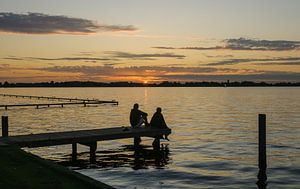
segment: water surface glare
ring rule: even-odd
[[[128,126],[130,109],[135,102],[139,103],[141,109],[149,113],[150,119],[157,106],[161,106],[168,125],[172,128],[171,141],[163,141],[163,149],[158,156],[154,154],[151,145],[152,139],[146,138],[142,141],[143,147],[140,152],[135,153],[131,146],[133,142],[130,139],[98,142],[97,163],[93,165],[88,164],[88,147],[79,145],[78,165],[71,167],[79,172],[118,188],[150,188],[256,188],[257,162],[257,117],[259,113],[267,114],[268,189],[283,188],[300,188],[300,182],[300,93],[300,88],[287,87],[257,88],[251,88],[1,88],[0,93],[64,97],[93,98],[98,98],[102,100],[119,100],[119,106],[107,105],[71,106],[35,109],[34,107],[10,108],[5,112],[9,115],[10,135],[100,128],[122,126]],[[70,166],[71,145],[26,149],[42,157]],[[0,97],[0,104],[8,104],[50,102],[47,100],[29,99],[6,97]],[[5,110],[1,109],[0,113],[4,114]]]

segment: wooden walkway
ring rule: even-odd
[[[61,132],[45,133],[39,134],[21,135],[5,137],[0,137],[0,143],[11,145],[16,145],[20,147],[27,147],[31,148],[36,147],[50,146],[61,145],[72,144],[72,156],[73,160],[76,160],[77,152],[77,144],[82,144],[90,147],[90,159],[93,163],[96,157],[95,154],[97,147],[97,141],[113,140],[120,139],[130,138],[134,138],[134,146],[140,145],[138,141],[139,137],[150,137],[155,138],[154,143],[154,147],[159,148],[160,146],[160,139],[161,135],[171,134],[171,129],[161,129],[141,128],[119,127],[115,128],[111,128],[88,130],[84,130]]]
[[[71,102],[72,101],[92,102],[103,102],[101,103],[112,102],[116,103],[118,102],[113,100],[111,101],[104,101],[97,99],[92,99],[76,98],[69,98],[63,97],[47,96],[40,96],[24,95],[8,94],[0,94],[0,96],[9,97],[24,98],[35,99],[39,99],[56,100],[66,100]]]
[[[5,108],[6,111],[9,107],[36,107],[37,109],[43,107],[49,107],[58,106],[63,107],[66,105],[83,105],[85,106],[89,104],[109,104],[118,105],[118,101],[113,100],[109,101],[106,101],[97,99],[93,99],[73,98],[63,98],[59,97],[41,96],[22,95],[8,94],[0,94],[0,96],[9,97],[23,98],[38,99],[57,100],[64,100],[69,102],[51,103],[34,103],[14,104],[0,104],[0,108]]]
[[[88,102],[71,102],[53,103],[42,103],[24,104],[12,104],[0,105],[0,108],[5,108],[6,111],[9,107],[36,107],[38,110],[38,108],[47,107],[51,107],[55,106],[64,107],[66,105],[85,105],[83,106],[94,104],[109,104],[118,105],[118,102],[116,101],[92,101]]]

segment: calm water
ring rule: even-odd
[[[152,116],[157,106],[161,106],[166,120],[173,132],[170,136],[171,142],[163,141],[164,149],[159,156],[155,156],[150,145],[153,140],[145,138],[142,143],[144,148],[139,156],[135,155],[131,147],[132,140],[121,140],[102,142],[98,142],[97,164],[93,165],[88,164],[88,147],[79,146],[79,164],[71,167],[79,172],[118,188],[256,188],[257,162],[257,114],[262,113],[267,113],[267,124],[268,184],[267,188],[271,189],[282,188],[300,188],[300,88],[54,88],[1,89],[0,93],[70,97],[95,98],[106,100],[116,99],[120,102],[119,106],[104,105],[84,107],[78,106],[69,106],[62,108],[45,108],[41,109],[27,108],[12,108],[8,111],[11,135],[58,131],[87,129],[120,126],[128,126],[129,111],[133,104],[138,101],[141,109],[147,112]],[[57,147],[28,149],[31,152],[66,165],[70,165],[71,146],[58,146]],[[37,102],[35,100],[5,97],[0,97],[0,104],[5,104],[27,102]],[[5,110],[0,110],[1,115]]]

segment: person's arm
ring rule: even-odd
[[[144,117],[148,116],[148,114],[140,110],[139,109],[140,114]]]

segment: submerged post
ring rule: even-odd
[[[8,116],[2,116],[2,137],[8,137]]]
[[[153,148],[155,151],[159,151],[160,149],[160,136],[159,136],[155,137],[155,138],[152,144]]]
[[[139,137],[134,137],[134,148],[138,148],[141,142],[141,138]]]
[[[259,172],[257,176],[257,178],[260,180],[257,182],[265,182],[267,179],[266,168],[267,168],[266,149],[266,115],[264,114],[259,114],[258,126],[259,134],[258,138],[259,140],[259,151],[258,149],[259,155],[258,160]]]
[[[93,142],[89,144],[90,148],[90,161],[91,163],[95,163],[96,161],[96,156],[97,142]]]
[[[72,161],[76,161],[77,159],[77,143],[72,143]]]

